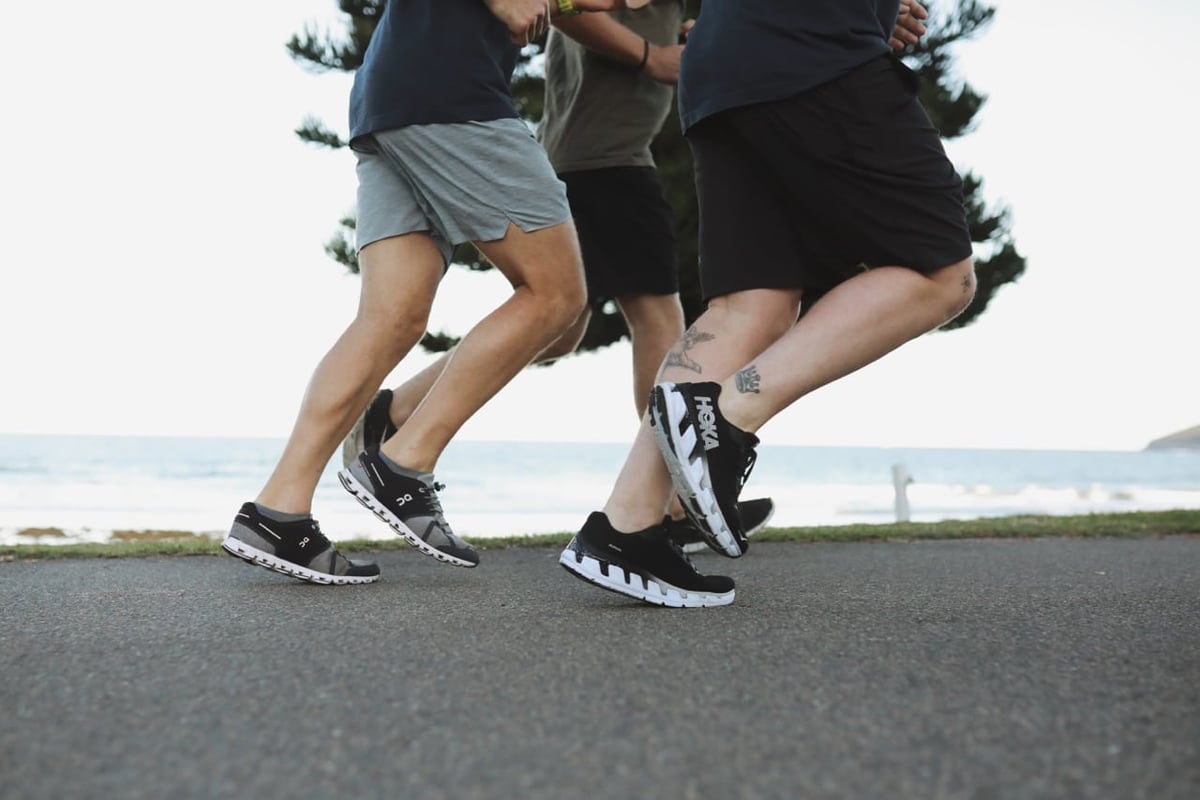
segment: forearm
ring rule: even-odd
[[[575,16],[557,16],[553,18],[553,23],[561,32],[591,51],[619,63],[635,67],[643,65],[647,45],[644,39],[606,14],[600,13],[588,13]]]

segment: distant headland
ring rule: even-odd
[[[1146,447],[1147,450],[1178,449],[1200,449],[1200,425],[1198,425],[1151,441]]]

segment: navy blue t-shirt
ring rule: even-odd
[[[389,0],[367,47],[363,63],[356,72],[350,98],[349,123],[351,141],[370,133],[416,124],[450,123],[519,117],[509,87],[518,52],[505,25],[490,12],[482,0]]]
[[[705,117],[730,108],[782,99],[834,80],[872,59],[891,51],[888,42],[899,10],[899,0],[810,0],[802,3],[785,0],[704,0],[695,26],[689,34],[682,61],[678,95],[681,122],[685,130]]]

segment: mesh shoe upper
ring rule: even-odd
[[[371,445],[347,468],[339,472],[339,477],[345,488],[391,527],[424,552],[459,566],[475,566],[480,559],[472,546],[454,533],[445,519],[437,493],[444,486],[434,481],[432,473],[422,473],[406,469],[399,473],[382,460],[377,445]]]
[[[380,573],[378,566],[372,562],[347,559],[337,551],[321,531],[318,523],[311,517],[296,521],[282,522],[270,519],[261,513],[253,502],[245,502],[239,510],[223,546],[231,554],[280,572],[317,583],[349,583],[370,582],[376,579]]]

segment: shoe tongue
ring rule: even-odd
[[[738,444],[744,448],[755,448],[759,443],[759,438],[753,433],[744,430],[730,424],[729,428]]]

